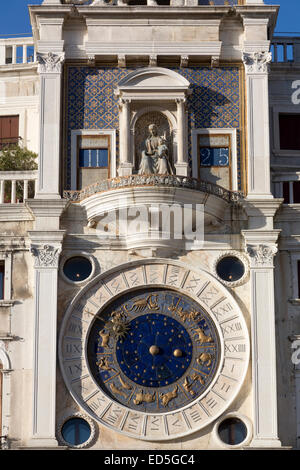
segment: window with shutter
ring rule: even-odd
[[[0,148],[7,145],[17,144],[19,139],[19,116],[0,116]]]

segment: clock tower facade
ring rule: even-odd
[[[19,414],[1,418],[20,447],[37,448],[144,449],[185,449],[282,448],[278,433],[275,321],[274,263],[280,231],[273,222],[282,201],[271,194],[270,171],[268,77],[271,58],[269,50],[278,8],[264,4],[262,0],[226,1],[179,0],[163,1],[82,1],[44,0],[41,5],[29,7],[33,30],[39,86],[39,158],[35,196],[23,199],[24,260],[29,294],[21,305],[10,303],[15,334],[25,339],[25,344],[11,347],[9,358],[17,370],[3,375],[6,386],[21,393],[23,406]],[[29,352],[30,362],[22,373],[24,351]],[[23,312],[29,317],[23,325],[17,323],[17,316]]]

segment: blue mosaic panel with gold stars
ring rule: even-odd
[[[190,167],[192,165],[191,156],[191,129],[196,128],[236,128],[238,136],[238,165],[239,181],[241,185],[240,142],[240,132],[242,127],[241,112],[240,68],[233,66],[214,68],[201,66],[184,68],[176,67],[170,68],[185,77],[190,83],[191,94],[188,98],[187,108],[188,116],[189,138],[188,146]],[[119,119],[118,98],[113,94],[121,79],[125,78],[134,69],[113,67],[92,68],[83,66],[69,66],[67,78],[67,179],[67,188],[70,188],[71,174],[71,130],[86,129],[119,129]],[[119,137],[117,132],[117,159],[119,154],[118,143]]]
[[[130,293],[116,300],[100,313],[92,326],[87,347],[89,365],[95,381],[104,392],[116,401],[132,409],[154,413],[174,410],[187,405],[204,394],[216,375],[220,361],[220,345],[218,332],[214,323],[207,313],[201,309],[197,303],[188,297],[171,290],[145,288],[145,289]]]

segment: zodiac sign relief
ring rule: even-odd
[[[159,308],[159,304],[158,306],[157,299],[158,295],[156,294],[152,294],[147,297],[148,298],[143,298],[136,301],[132,304],[131,308],[128,307],[128,305],[125,305],[124,308],[128,313],[134,311],[135,313],[144,311],[147,307],[151,310],[158,310]]]
[[[149,403],[154,402],[155,400],[155,392],[152,394],[148,393],[144,393],[143,390],[140,390],[136,395],[134,400],[133,401],[135,405],[139,405],[144,402]]]
[[[127,390],[132,390],[132,387],[124,381],[121,377],[122,376],[119,376],[119,380],[121,384],[122,388],[126,389]]]
[[[107,371],[116,370],[115,368],[111,367],[108,361],[108,359],[107,357],[103,357],[99,359],[99,360],[96,364],[98,365],[100,369]]]
[[[178,308],[178,304],[180,303],[181,299],[179,299],[176,305],[172,305],[168,307],[168,310],[178,315],[181,320],[185,323],[186,320],[200,321],[199,320],[202,315],[200,311],[193,310],[189,311],[183,311],[183,308],[181,307]]]
[[[211,364],[214,356],[212,354],[208,353],[202,353],[196,360],[197,363],[204,366],[209,367]]]
[[[193,384],[197,381],[199,381],[203,386],[205,382],[202,377],[195,373],[196,374],[194,374],[190,376],[191,382],[190,382],[188,377],[186,377],[184,382],[183,385],[184,389],[188,392],[193,396],[195,395],[195,393],[192,389]]]
[[[178,386],[176,385],[174,389],[173,390],[165,394],[160,394],[160,398],[164,407],[166,407],[171,400],[177,397]]]
[[[102,340],[101,347],[105,348],[109,348],[109,345],[110,333],[105,333],[105,330],[103,329],[99,332],[99,336],[100,336]]]
[[[199,328],[193,328],[194,332],[194,335],[199,337],[196,340],[196,342],[200,342],[200,344],[206,343],[210,343],[214,342],[214,339],[210,336],[205,335],[203,329]]]
[[[127,394],[114,385],[114,383],[111,383],[110,386],[111,391],[115,394],[119,394],[121,396],[126,399],[127,398]]]

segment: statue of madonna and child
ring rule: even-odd
[[[169,153],[168,148],[165,137],[158,135],[158,130],[156,124],[150,124],[148,128],[149,132],[149,135],[145,141],[145,150],[142,151],[141,161],[140,164],[138,174],[142,175],[153,174],[165,175],[169,174],[173,174],[173,170],[169,161]]]

